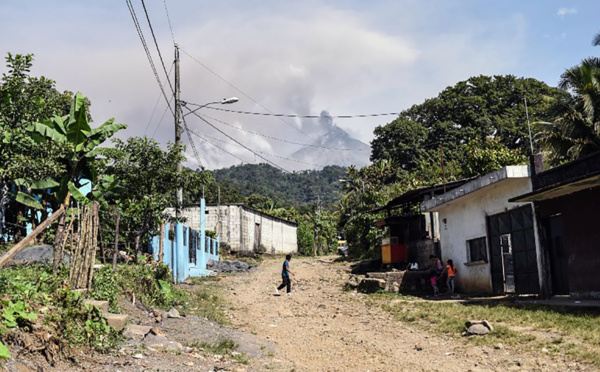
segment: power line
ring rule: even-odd
[[[266,156],[270,156],[289,161],[305,164],[317,167],[321,167],[322,165],[306,162],[294,159],[281,156],[261,151],[257,150],[254,150],[255,152],[266,155]],[[238,144],[229,142],[215,137],[210,136],[205,134],[204,136],[205,136],[214,140],[222,142],[227,144],[239,146]],[[200,136],[198,133],[191,129],[190,128],[191,133]]]
[[[266,161],[270,164],[283,171],[287,173],[291,173],[289,171],[280,166],[254,151],[241,143],[226,133],[221,130],[211,123],[195,112],[192,112],[192,110],[186,107],[187,109],[200,119],[219,132],[233,141],[246,149],[262,159]]]
[[[207,139],[203,136],[193,130],[190,130],[190,132],[203,140],[208,143],[226,153],[233,157],[237,158],[239,160],[243,163],[246,162],[245,160],[230,152],[219,146]]]
[[[312,119],[321,118],[321,115],[302,115],[292,114],[270,113],[263,113],[247,111],[242,111],[219,108],[220,107],[210,107],[206,107],[213,110],[247,115],[264,116],[283,117],[290,118],[295,118]],[[378,117],[383,116],[400,115],[400,113],[392,112],[394,113],[381,113],[367,114],[345,115],[328,115],[323,117],[335,119],[350,119],[357,118]]]
[[[152,137],[154,138],[157,132],[161,125],[163,120],[166,113],[169,108],[169,106],[167,106],[163,112],[163,113],[153,133]],[[169,101],[169,105],[173,98],[174,97],[171,97],[171,100]]]
[[[166,94],[164,88],[157,71],[150,53],[146,42],[140,25],[136,14],[133,6],[130,0],[125,0],[129,10],[137,32],[142,44],[148,60],[155,76],[157,82],[170,110],[173,115],[174,113]]]
[[[243,95],[268,112],[274,115],[274,113],[256,100],[234,85],[221,76],[211,69],[206,65],[192,56],[184,50],[180,50],[185,54],[193,60],[215,76]],[[316,142],[316,139],[315,139],[295,126],[284,120],[280,117],[279,119],[287,125],[314,141]]]
[[[200,159],[199,155],[192,137],[190,133],[190,130],[187,124],[185,117],[184,117],[182,112],[181,111],[181,116],[183,120],[184,128],[188,137],[188,139],[192,148],[193,153],[201,169],[204,170],[205,168],[202,163]],[[180,106],[179,105],[179,110],[181,110]]]
[[[169,77],[169,73],[168,73],[159,47],[153,29],[149,16],[147,9],[145,5],[145,1],[141,0],[141,1],[143,8],[149,27],[154,43],[156,47],[161,64],[166,75],[166,78],[172,93],[174,93],[174,90]]]
[[[157,100],[148,123],[144,132],[144,136],[145,136],[149,128],[159,103],[163,94],[159,93]],[[173,65],[172,63],[171,68],[169,71],[169,76],[172,71],[174,64]],[[164,112],[163,115],[160,120],[159,125],[162,120],[164,116]],[[165,108],[165,113],[167,109],[168,108]]]
[[[170,30],[173,43],[175,46],[175,40],[173,32],[173,30],[167,7],[166,0],[163,0],[165,12],[167,17],[169,28]]]
[[[205,114],[201,114],[201,116],[205,117],[235,129],[243,132],[262,137],[278,141],[305,147],[312,147],[324,149],[328,150],[345,151],[364,151],[368,149],[360,149],[340,148],[317,145],[302,143],[295,142],[275,137],[256,132],[251,131],[241,128],[235,126],[223,121]]]

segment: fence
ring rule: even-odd
[[[188,227],[180,223],[171,224],[167,223],[164,227],[163,254],[163,262],[171,268],[173,279],[176,282],[183,282],[186,278],[207,275],[206,265],[209,260],[218,261],[220,244],[218,235],[215,239],[206,236],[205,219],[205,202],[202,198],[200,212],[201,228],[199,232]],[[158,261],[159,245],[160,236],[154,236],[150,242],[149,252],[154,255],[154,259]]]

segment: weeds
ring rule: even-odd
[[[388,294],[375,294],[370,297],[369,305],[379,306],[393,314],[397,320],[411,323],[418,327],[452,336],[461,335],[465,328],[464,324],[467,319],[485,319],[494,324],[494,330],[485,337],[468,337],[469,342],[479,345],[492,345],[499,342],[509,345],[517,345],[522,349],[538,350],[545,346],[552,353],[569,355],[574,358],[600,365],[600,334],[597,327],[598,318],[600,314],[598,311],[560,307],[551,307],[533,304],[521,304],[507,301],[472,303],[450,303],[435,301],[424,301],[416,297]],[[561,335],[550,340],[538,339],[535,332],[553,332]],[[568,342],[569,338],[583,341],[576,344]]]
[[[242,364],[249,364],[249,358],[245,353],[241,353],[236,351],[239,346],[235,341],[229,338],[222,337],[217,342],[213,343],[202,341],[197,341],[190,344],[189,346],[197,349],[202,350],[205,355],[214,355],[216,354],[230,357],[233,360],[237,363]]]

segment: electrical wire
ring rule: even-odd
[[[281,156],[261,151],[257,150],[253,150],[259,153],[268,156],[270,156],[289,161],[305,164],[317,167],[321,167],[322,165],[306,162]],[[204,136],[212,139],[218,141],[231,145],[240,146],[238,144],[230,142],[211,136],[204,134]],[[200,136],[199,134],[192,129],[190,129],[190,132],[195,135]]]
[[[183,116],[183,112],[180,112],[183,122],[184,130],[185,130],[188,137],[188,139],[194,155],[202,171],[206,169],[200,159],[199,155],[192,137],[190,133],[190,130],[187,124],[185,117]]]
[[[199,114],[202,116],[210,119],[240,131],[254,135],[263,137],[269,139],[305,147],[311,147],[324,149],[328,150],[345,151],[361,151],[370,150],[370,148],[360,149],[340,148],[317,145],[302,143],[295,142],[275,137],[256,132],[251,131],[240,128],[218,119],[205,114]]]
[[[215,76],[243,95],[262,108],[273,115],[274,113],[256,100],[240,89],[231,83],[211,69],[206,65],[197,59],[192,56],[184,50],[180,49],[181,51],[193,60]],[[314,141],[317,142],[317,140],[312,137],[298,128],[294,125],[284,120],[280,116],[279,120],[285,123],[285,124]]]
[[[166,2],[166,0],[163,0],[164,7],[168,22],[169,27],[171,34],[172,40],[174,45],[176,44],[175,41],[173,30],[169,14]]]
[[[144,0],[141,0],[142,5],[148,24],[154,43],[156,47],[159,58],[168,83],[172,93],[174,94],[174,90],[169,77],[169,73],[167,71],[157,40],[155,36],[155,35]]]
[[[257,156],[266,161],[270,164],[279,169],[287,173],[291,173],[289,171],[280,166],[253,150],[244,145],[226,133],[224,132],[214,125],[195,112],[193,112],[193,114],[210,126],[222,134],[252,153]],[[186,107],[191,113],[193,111],[192,110]]]
[[[163,95],[171,113],[174,114],[173,110],[168,99],[156,68],[144,37],[143,33],[133,6],[130,0],[125,0],[129,10],[137,32],[142,44],[148,60],[155,76],[155,78]]]
[[[145,136],[147,132],[154,117],[156,110],[163,94],[159,93],[157,100],[149,120],[145,130],[144,132],[144,136]],[[174,64],[173,62],[169,71],[169,76],[174,66]],[[164,116],[164,112],[163,115],[160,120],[159,125],[162,120]],[[165,113],[166,111],[167,107],[166,109],[165,107]]]
[[[190,130],[190,132],[203,140],[208,143],[226,153],[233,157],[237,158],[239,160],[243,163],[246,162],[245,160],[232,153],[217,145],[198,133],[193,130]]]
[[[156,133],[160,127],[164,118],[169,107],[167,106],[163,112],[163,113],[153,133],[152,137],[154,138],[156,134]],[[169,102],[170,104],[173,100],[173,97],[172,96]]]
[[[269,113],[263,113],[247,111],[243,111],[233,110],[216,107],[210,107],[206,107],[213,110],[247,115],[264,116],[283,117],[290,118],[295,118],[312,119],[321,118],[321,115],[303,115],[291,114]],[[399,115],[400,113],[393,112],[391,113],[381,113],[367,114],[345,115],[328,115],[324,117],[335,119],[347,119],[360,118],[377,117],[384,116]]]

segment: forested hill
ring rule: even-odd
[[[340,179],[345,177],[346,168],[338,166],[327,166],[320,170],[309,170],[290,173],[285,173],[269,164],[245,164],[212,171],[217,182],[237,190],[242,195],[248,197],[255,195],[269,198],[281,205],[292,205],[297,206],[306,204],[317,203],[318,197],[325,204],[335,203],[340,197]]]

